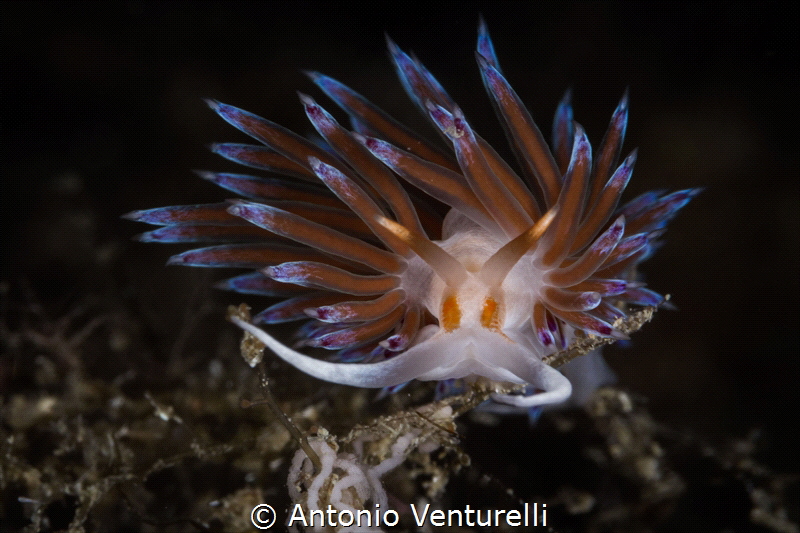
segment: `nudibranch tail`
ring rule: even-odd
[[[446,148],[423,139],[349,87],[320,73],[307,72],[312,82],[349,116],[349,130],[311,97],[299,92],[300,103],[321,140],[315,143],[253,113],[210,99],[207,104],[226,121],[258,142],[212,144],[211,150],[228,160],[270,176],[202,171],[198,175],[241,198],[210,204],[166,207],[132,212],[125,217],[160,227],[137,237],[146,242],[190,243],[199,247],[170,257],[168,264],[252,270],[215,284],[218,288],[273,299],[249,322],[237,317],[231,319],[286,362],[319,379],[353,386],[398,388],[408,380],[478,380],[525,386],[527,394],[495,394],[494,400],[522,408],[562,402],[571,395],[572,385],[564,375],[543,361],[589,335],[610,339],[628,338],[620,325],[632,306],[660,306],[665,299],[638,280],[636,267],[654,252],[669,220],[700,191],[648,192],[619,207],[638,155],[635,149],[620,163],[630,106],[627,89],[616,108],[604,137],[594,153],[585,130],[574,121],[569,89],[559,103],[554,117],[552,150],[502,71],[484,21],[480,23],[476,59],[485,87],[518,161],[517,171],[480,135],[451,97],[420,61],[386,37],[390,55],[404,90],[439,135]],[[256,325],[295,324],[294,338],[285,344]],[[326,350],[327,360],[319,359],[317,349]]]

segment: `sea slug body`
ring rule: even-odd
[[[415,134],[351,89],[320,73],[308,73],[312,81],[350,117],[351,129],[345,128],[309,96],[299,95],[305,112],[329,150],[263,118],[215,100],[208,103],[223,119],[261,143],[257,145],[227,143],[213,145],[212,151],[232,161],[271,173],[271,177],[208,172],[199,175],[244,198],[213,204],[168,207],[131,212],[126,218],[162,226],[139,237],[145,241],[213,244],[173,256],[168,263],[192,266],[242,268],[256,271],[221,281],[220,288],[282,300],[255,315],[252,322],[232,319],[288,363],[319,379],[360,387],[393,387],[411,380],[478,379],[528,385],[529,394],[496,394],[494,400],[521,408],[563,402],[573,391],[569,379],[542,360],[587,334],[616,339],[627,338],[615,325],[630,306],[658,306],[664,299],[636,279],[636,266],[650,255],[667,222],[698,192],[697,188],[665,194],[650,191],[619,207],[620,198],[632,174],[636,151],[619,162],[628,116],[627,93],[614,111],[605,137],[594,152],[582,127],[573,121],[569,92],[555,113],[552,150],[502,73],[485,25],[481,22],[477,51],[478,64],[486,89],[518,159],[516,171],[474,130],[461,110],[422,64],[389,41],[389,49],[402,85],[451,150],[444,150]],[[286,322],[298,324],[293,348],[278,340],[261,327]],[[331,351],[327,360],[300,352],[315,347]]]

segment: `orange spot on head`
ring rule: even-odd
[[[499,311],[499,307],[497,301],[490,297],[485,300],[481,316],[481,323],[485,328],[499,331],[500,322]]]
[[[441,325],[447,332],[452,331],[460,326],[461,314],[456,295],[454,294],[445,298],[442,304],[441,317]]]

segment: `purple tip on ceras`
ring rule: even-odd
[[[373,137],[369,137],[356,133],[352,133],[353,137],[362,144],[376,157],[390,166],[397,164],[397,153],[395,148],[390,144],[382,140]]]
[[[301,262],[288,262],[266,267],[260,272],[276,281],[287,283],[303,284],[307,278],[306,274],[305,263]]]
[[[216,283],[213,287],[223,290],[233,291],[245,294],[250,294],[269,297],[288,297],[307,290],[300,286],[276,282],[260,272],[252,272],[224,280]]]
[[[548,346],[552,345],[554,341],[552,333],[550,331],[543,329],[538,329],[537,332],[538,337],[543,346]]]
[[[336,311],[336,309],[330,306],[322,306],[314,308],[308,308],[304,310],[305,314],[310,317],[321,321],[335,323],[340,322],[342,317]]]
[[[416,58],[410,56],[404,52],[386,35],[387,45],[398,76],[406,92],[420,109],[424,110],[428,99],[438,104],[448,109],[456,105],[444,89],[435,78]]]
[[[428,109],[429,115],[439,129],[453,140],[461,137],[466,133],[467,125],[463,113],[457,108],[454,109],[452,114],[444,108],[429,100],[426,103],[426,108]]]
[[[607,186],[612,187],[617,190],[623,190],[626,188],[631,177],[634,165],[638,156],[638,149],[635,148],[618,168],[609,180]]]
[[[408,346],[411,339],[406,335],[396,334],[387,338],[383,341],[381,341],[380,345],[390,351],[395,352],[404,350]]]
[[[491,65],[499,71],[499,62],[496,55],[493,43],[490,37],[487,26],[482,16],[479,21],[477,49],[477,53],[481,56]]]
[[[313,98],[299,91],[297,93],[299,98],[305,109],[305,111],[311,122],[315,124],[324,120],[328,122],[332,121],[331,116],[315,102]]]
[[[353,345],[356,339],[353,333],[349,330],[340,330],[309,338],[305,344],[308,346],[322,348],[330,350],[336,350]]]
[[[636,305],[657,307],[664,303],[665,299],[663,296],[651,290],[639,287],[641,288],[629,288],[623,293],[625,300]]]
[[[219,113],[219,108],[221,104],[218,100],[209,98],[203,98],[204,102],[213,110],[218,113]]]
[[[553,151],[557,163],[562,174],[566,171],[572,151],[574,136],[574,122],[573,109],[571,103],[572,89],[568,88],[558,105],[553,123],[553,131],[552,138],[554,150]]]

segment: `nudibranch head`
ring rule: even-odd
[[[281,299],[248,321],[232,318],[290,364],[319,379],[361,387],[391,387],[413,380],[482,379],[528,385],[529,395],[496,395],[495,400],[524,407],[565,401],[571,394],[570,382],[542,359],[566,348],[578,337],[626,338],[618,326],[629,306],[658,306],[664,299],[636,279],[636,265],[648,257],[668,220],[698,192],[693,189],[667,194],[648,192],[618,208],[637,156],[635,151],[619,163],[628,114],[627,93],[614,111],[607,133],[594,154],[583,129],[573,121],[569,92],[556,109],[552,152],[526,109],[501,73],[487,30],[480,24],[477,57],[484,84],[518,158],[519,174],[471,127],[460,109],[422,64],[389,41],[390,52],[403,87],[452,150],[448,152],[422,139],[348,87],[319,73],[308,73],[315,84],[350,116],[352,130],[344,127],[309,96],[299,95],[309,119],[328,147],[324,148],[256,115],[216,101],[208,103],[222,118],[262,144],[215,144],[212,151],[230,160],[271,173],[271,177],[204,172],[200,176],[246,198],[214,204],[166,207],[129,213],[128,218],[162,226],[139,237],[145,241],[218,243],[173,256],[168,263],[193,266],[246,268],[256,271],[220,282],[220,288]],[[291,348],[256,326],[297,321],[296,344]],[[326,361],[298,351],[306,347],[332,350],[333,356]]]

